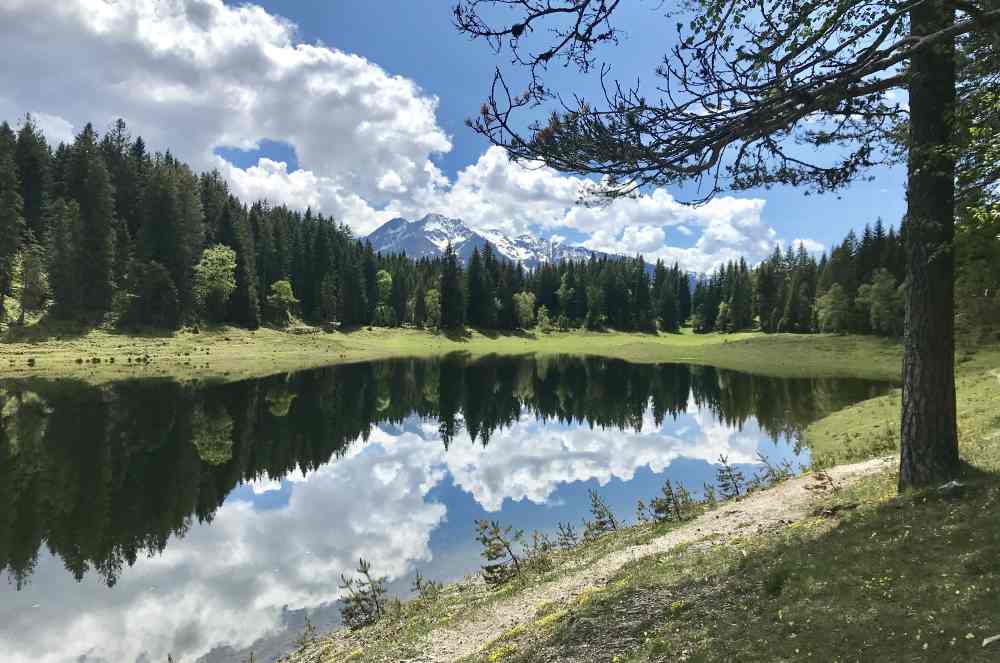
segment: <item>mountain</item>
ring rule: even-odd
[[[467,262],[476,248],[481,250],[488,242],[496,253],[512,261],[521,262],[527,269],[534,269],[543,263],[568,259],[578,260],[588,259],[593,252],[600,257],[608,254],[591,251],[582,247],[543,240],[524,234],[512,238],[499,230],[494,229],[477,232],[469,228],[459,219],[451,219],[438,214],[430,214],[414,222],[399,217],[388,221],[367,237],[377,252],[388,253],[404,253],[411,258],[436,257],[443,254],[449,241],[463,262]]]

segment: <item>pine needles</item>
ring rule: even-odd
[[[521,573],[521,560],[514,550],[515,546],[523,547],[524,530],[514,530],[509,526],[504,528],[496,521],[476,520],[477,532],[476,539],[482,544],[483,548],[481,555],[487,561],[482,567],[483,578],[489,586],[496,587],[504,584]]]
[[[371,563],[362,558],[359,562],[357,571],[361,578],[349,578],[342,574],[340,588],[348,591],[340,612],[345,625],[354,630],[373,624],[383,617],[385,612],[386,577],[373,578],[371,571]]]

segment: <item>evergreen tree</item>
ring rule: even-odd
[[[16,262],[20,250],[25,229],[21,191],[21,187],[14,158],[14,136],[8,125],[4,123],[0,128],[0,238],[4,238],[0,242],[0,323],[6,319],[5,297],[14,296],[13,285]]]
[[[131,263],[128,279],[130,286],[129,293],[120,316],[120,321],[135,324],[146,324],[165,329],[174,329],[179,326],[181,317],[181,305],[175,283],[168,270],[158,262],[137,260]]]
[[[101,318],[110,310],[114,288],[114,191],[92,125],[88,124],[77,137],[70,153],[66,183],[67,193],[78,203],[80,212],[80,242],[77,248],[77,276],[80,286],[80,304],[84,315],[89,318]]]
[[[49,207],[46,225],[49,229],[48,260],[49,280],[54,303],[53,312],[56,317],[65,319],[76,315],[80,308],[81,296],[81,286],[77,273],[78,258],[77,253],[80,243],[81,227],[79,207],[75,201],[68,202],[59,197]]]
[[[228,321],[254,330],[260,326],[260,310],[256,285],[255,254],[252,235],[248,224],[247,211],[237,200],[231,199],[223,209],[222,218],[222,231],[223,243],[233,249],[236,255],[235,288],[229,302]]]
[[[440,280],[441,320],[440,324],[443,329],[461,329],[465,323],[465,303],[462,288],[461,269],[454,249],[449,242],[443,260],[443,266]]]
[[[643,259],[639,256],[635,268],[634,289],[633,303],[634,311],[633,317],[636,330],[651,332],[656,330],[656,315],[652,298],[650,280]]]
[[[474,327],[484,327],[488,316],[486,310],[489,304],[486,299],[486,277],[478,247],[475,246],[466,271],[466,284],[467,301],[466,320]]]
[[[21,283],[19,296],[20,310],[20,324],[24,326],[26,313],[42,311],[49,298],[50,293],[47,270],[48,256],[44,245],[36,240],[33,232],[28,229],[21,258],[20,279]]]
[[[378,271],[373,248],[370,242],[366,242],[364,247],[363,258],[363,266],[365,294],[364,302],[366,307],[365,311],[364,324],[372,324],[375,316],[375,311],[378,304],[377,282],[376,275]]]
[[[660,325],[662,330],[668,332],[675,332],[679,330],[680,326],[680,321],[679,304],[673,287],[664,287],[659,296],[657,312]]]
[[[44,136],[29,113],[17,135],[16,156],[16,164],[21,183],[21,193],[23,204],[23,213],[27,230],[31,231],[37,241],[44,241],[48,230],[45,224],[47,217],[46,209],[49,199],[51,188],[50,157],[49,148]]]

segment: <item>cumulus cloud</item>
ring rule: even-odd
[[[498,228],[513,234],[536,230],[556,232],[572,229],[588,237],[581,245],[593,250],[629,255],[640,253],[650,260],[662,258],[669,262],[677,261],[688,270],[706,272],[724,261],[744,256],[753,261],[766,257],[778,239],[777,232],[761,219],[765,204],[764,199],[721,196],[699,206],[685,205],[665,190],[657,189],[599,206],[578,205],[589,184],[587,179],[563,174],[539,164],[512,162],[501,148],[491,147],[473,164],[461,171],[451,189],[440,198],[443,213],[461,218],[476,229]],[[696,233],[700,233],[693,246],[682,248],[677,245]]]
[[[330,47],[297,42],[295,25],[254,5],[228,6],[220,0],[134,0],[130,2],[0,0],[0,36],[5,46],[5,64],[0,79],[0,112],[9,118],[33,109],[48,136],[65,140],[69,126],[122,117],[153,146],[169,148],[202,169],[216,166],[213,149],[224,146],[253,150],[263,138],[290,143],[305,174],[297,178],[266,162],[245,171],[231,166],[226,173],[247,195],[267,195],[283,202],[321,204],[327,212],[352,221],[362,199],[367,207],[358,224],[371,224],[370,216],[402,193],[432,190],[438,176],[428,159],[451,148],[450,139],[436,123],[437,100],[408,79],[391,75],[366,59]]]
[[[536,164],[511,162],[501,148],[491,147],[450,181],[433,163],[434,156],[451,151],[451,139],[437,123],[437,99],[406,78],[389,74],[373,62],[328,45],[303,43],[294,24],[253,4],[227,5],[221,0],[67,0],[63,2],[0,0],[0,36],[5,46],[5,65],[0,73],[0,117],[16,118],[29,109],[52,142],[65,141],[87,121],[106,122],[121,116],[156,149],[168,148],[198,168],[219,168],[240,197],[324,211],[364,235],[395,215],[412,219],[434,211],[460,218],[478,229],[498,228],[507,232],[580,233],[592,249],[680,261],[686,268],[702,271],[739,254],[762,258],[776,238],[774,231],[761,221],[762,199],[724,197],[700,207],[685,207],[660,188],[601,208],[576,205],[589,181]],[[217,147],[256,149],[264,138],[293,146],[300,169],[290,173],[287,164],[265,158],[244,169],[215,156]],[[695,246],[676,247],[696,233]]]
[[[658,426],[648,411],[639,431],[552,425],[544,425],[533,419],[523,419],[491,437],[489,445],[484,448],[471,442],[452,445],[444,461],[456,484],[474,496],[482,508],[492,512],[500,510],[505,500],[545,503],[561,484],[594,480],[603,486],[614,478],[630,482],[639,468],[646,467],[657,473],[663,472],[674,460],[680,457],[714,463],[722,453],[737,463],[752,463],[760,440],[759,436],[734,430],[698,413]]]

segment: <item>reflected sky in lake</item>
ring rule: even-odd
[[[799,431],[821,414],[885,390],[887,386],[855,380],[781,380],[701,367],[634,365],[606,359],[488,359],[475,363],[456,357],[432,361],[403,360],[331,368],[234,384],[193,387],[164,382],[130,382],[99,388],[39,381],[0,384],[3,434],[0,463],[0,562],[9,582],[0,588],[0,659],[7,661],[166,661],[242,661],[251,647],[262,661],[286,652],[308,616],[321,629],[338,622],[338,579],[364,557],[404,596],[415,571],[446,582],[478,569],[472,521],[486,516],[529,530],[553,531],[560,520],[578,524],[588,513],[587,490],[596,488],[620,517],[633,520],[636,500],[654,497],[667,477],[696,491],[715,478],[715,463],[721,454],[753,473],[759,452],[776,462],[808,463],[808,452],[796,450]]]

